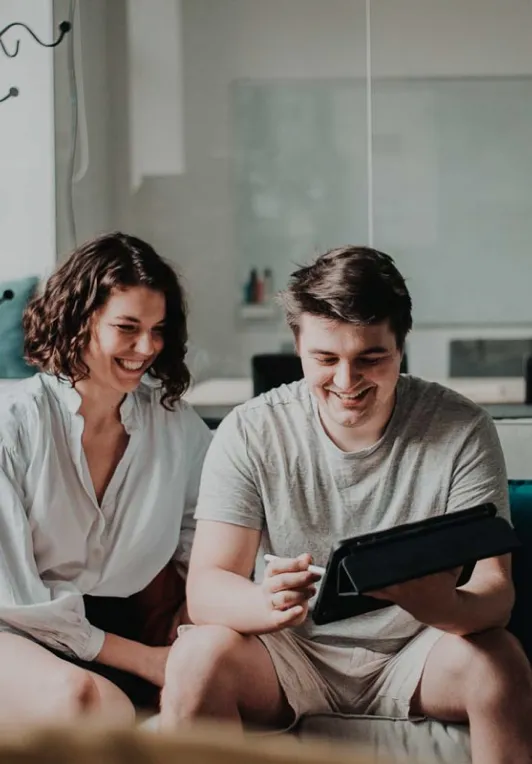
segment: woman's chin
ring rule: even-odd
[[[132,376],[114,375],[113,384],[113,389],[123,393],[133,392],[140,384],[143,377],[138,375]]]

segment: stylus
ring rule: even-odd
[[[312,564],[308,566],[308,570],[312,573],[322,576],[325,574],[325,568],[320,566],[312,565]],[[264,558],[266,562],[270,562],[275,560],[280,559],[279,557],[271,554],[264,554]]]

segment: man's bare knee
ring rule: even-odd
[[[464,641],[468,643],[465,653],[466,671],[470,681],[469,703],[480,706],[486,710],[495,710],[502,705],[506,706],[516,698],[523,700],[532,695],[532,672],[527,658],[518,640],[505,629],[499,628],[466,637]]]
[[[198,626],[184,632],[175,642],[168,659],[166,671],[166,683],[171,682],[173,676],[178,676],[180,681],[184,675],[189,673],[199,676],[205,673],[212,675],[235,660],[239,649],[246,638],[231,629],[221,626]]]
[[[198,626],[181,634],[172,648],[167,662],[165,682],[161,698],[162,719],[173,717],[191,718],[199,713],[210,715],[235,717],[242,672],[237,670],[237,657],[247,638],[223,626]]]
[[[512,698],[519,697],[520,692],[525,696],[532,694],[532,673],[527,659],[518,641],[505,629],[498,628],[463,637],[450,635],[445,636],[438,648],[443,651],[447,668],[446,679],[448,686],[456,688],[457,697],[461,698],[467,713],[493,714],[510,703]],[[517,692],[517,684],[522,689]]]

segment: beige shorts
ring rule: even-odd
[[[258,636],[269,653],[282,688],[295,715],[294,724],[302,715],[321,713],[367,714],[400,719],[411,718],[410,707],[412,697],[419,683],[429,652],[444,633],[439,630],[427,626],[397,653],[389,655],[358,647],[334,646],[308,640],[289,630]]]

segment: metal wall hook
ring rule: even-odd
[[[19,89],[15,87],[11,87],[6,95],[1,98],[0,99],[0,103],[4,102],[10,98],[17,97],[19,94]]]
[[[36,33],[26,24],[22,22],[13,22],[9,24],[0,31],[0,46],[7,57],[12,58],[16,57],[18,55],[20,48],[20,39],[16,40],[14,50],[10,53],[2,39],[2,38],[8,31],[16,27],[21,27],[27,31],[39,45],[49,48],[53,48],[60,44],[64,37],[71,29],[71,24],[67,21],[63,21],[58,25],[59,34],[56,40],[52,41],[51,43],[47,43],[40,39]]]

